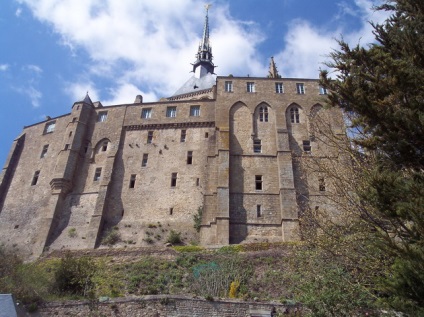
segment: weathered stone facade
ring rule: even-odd
[[[0,196],[0,238],[2,243],[10,247],[17,246],[37,256],[46,247],[53,249],[80,249],[98,247],[101,238],[111,227],[118,226],[122,240],[138,246],[151,244],[146,235],[156,235],[155,243],[163,243],[171,229],[183,233],[186,242],[199,239],[203,245],[219,245],[252,241],[289,241],[299,239],[299,195],[311,192],[320,195],[313,180],[308,187],[302,178],[298,158],[307,155],[321,155],[325,147],[312,139],[309,127],[313,112],[322,111],[325,95],[321,95],[317,80],[276,78],[228,77],[219,76],[213,89],[173,97],[152,103],[142,103],[139,97],[134,104],[103,107],[100,102],[93,103],[88,98],[73,105],[71,113],[26,127],[14,143],[1,175]],[[204,208],[200,238],[193,227],[193,215],[197,213],[199,207]],[[341,129],[340,114],[332,112],[329,118],[337,129]],[[303,86],[304,91],[299,91],[299,84]]]
[[[310,175],[307,180],[301,164],[303,158],[325,156],[328,149],[316,139],[310,125],[318,112],[325,113],[326,120],[334,131],[342,131],[343,125],[340,113],[334,110],[324,110],[325,90],[320,87],[317,80],[280,78],[272,58],[268,77],[215,77],[209,35],[207,10],[203,36],[193,68],[194,75],[171,97],[145,104],[138,95],[134,103],[104,107],[100,102],[93,103],[87,95],[85,99],[74,104],[70,113],[25,127],[21,135],[15,140],[0,177],[0,242],[10,248],[17,247],[25,254],[39,256],[46,247],[53,249],[91,249],[99,246],[102,238],[112,230],[118,230],[121,239],[117,246],[139,246],[163,244],[172,230],[182,233],[183,242],[200,241],[204,245],[225,245],[231,243],[266,241],[291,241],[300,239],[299,217],[307,203],[319,204],[323,202],[319,175]],[[203,209],[199,235],[193,227],[193,216]]]

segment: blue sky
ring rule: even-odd
[[[53,117],[68,113],[73,103],[83,99],[87,91],[93,101],[101,101],[104,106],[115,104],[132,103],[138,93],[144,96],[144,101],[155,101],[162,97],[171,96],[190,76],[191,66],[201,37],[204,20],[204,1],[192,0],[13,0],[0,3],[0,166],[4,164],[13,140],[21,133],[24,126],[43,121],[47,115]],[[212,6],[209,11],[210,35],[217,75],[252,76],[266,76],[270,59],[273,55],[282,77],[307,78],[318,78],[318,69],[326,67],[322,64],[331,50],[338,47],[334,39],[342,36],[348,43],[366,45],[374,40],[368,21],[383,22],[387,14],[371,10],[378,0],[211,0]]]

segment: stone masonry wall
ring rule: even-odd
[[[38,312],[31,316],[47,317],[56,316],[92,316],[113,317],[111,316],[130,317],[189,317],[262,317],[271,316],[271,312],[284,314],[293,313],[301,309],[297,306],[288,306],[275,303],[242,302],[235,300],[224,300],[208,301],[203,299],[178,296],[157,295],[155,296],[145,296],[141,298],[129,299],[115,299],[102,303],[78,302],[48,303],[41,307]]]

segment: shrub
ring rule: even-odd
[[[61,260],[54,274],[55,278],[55,282],[54,289],[57,293],[62,294],[77,295],[86,297],[92,294],[94,287],[92,279],[96,271],[97,267],[92,258],[88,257],[75,258],[68,252]]]
[[[198,207],[197,214],[194,214],[193,217],[194,224],[193,227],[197,230],[195,231],[200,232],[201,226],[202,221],[203,207]]]
[[[167,239],[167,242],[173,244],[178,244],[182,243],[181,237],[181,233],[173,230],[171,230]]]

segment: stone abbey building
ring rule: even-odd
[[[319,197],[324,194],[323,179],[303,179],[299,158],[323,154],[325,147],[312,136],[310,125],[315,113],[322,110],[326,93],[315,79],[281,78],[271,58],[269,74],[265,77],[215,76],[209,37],[208,17],[207,12],[203,35],[193,67],[194,75],[172,96],[156,102],[144,103],[141,96],[137,96],[134,103],[104,107],[100,102],[92,102],[87,94],[84,100],[73,103],[70,113],[25,127],[13,143],[0,177],[0,243],[8,247],[17,247],[29,255],[38,256],[47,247],[51,249],[74,249],[97,248],[109,230],[118,230],[121,240],[118,245],[146,246],[163,244],[171,230],[179,232],[186,243],[197,240],[203,245],[217,245],[261,241],[290,241],[300,239],[299,218],[302,211],[302,197]],[[202,208],[200,234],[193,228],[193,217],[197,214]],[[335,129],[342,129],[340,115],[333,115]]]

